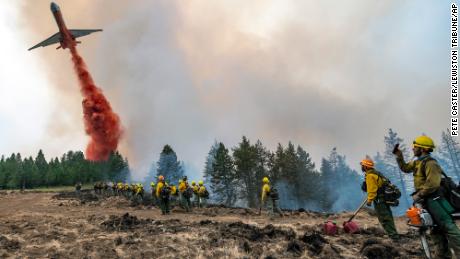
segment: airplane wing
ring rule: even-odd
[[[28,49],[29,51],[38,47],[44,47],[52,44],[59,43],[61,39],[60,32],[58,32],[56,33],[47,39]]]
[[[76,38],[88,35],[94,32],[98,32],[103,30],[101,29],[86,29],[88,30],[80,29],[71,29],[69,30],[73,37]]]

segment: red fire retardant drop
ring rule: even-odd
[[[85,151],[87,160],[100,161],[106,161],[108,158],[111,152],[116,150],[122,132],[121,129],[119,116],[113,112],[110,104],[102,93],[102,90],[95,85],[84,61],[80,55],[79,55],[75,46],[70,46],[69,48],[71,52],[75,70],[78,76],[81,88],[81,92],[84,98],[82,102],[84,117],[84,121],[86,134],[90,136],[90,140]]]

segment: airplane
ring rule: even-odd
[[[47,39],[28,49],[29,51],[38,47],[43,47],[57,43],[61,43],[56,49],[62,48],[64,49],[70,47],[76,46],[80,41],[74,40],[79,37],[85,36],[94,32],[102,31],[102,29],[67,29],[63,19],[62,14],[59,7],[56,3],[52,2],[51,3],[50,7],[57,24],[59,31]]]

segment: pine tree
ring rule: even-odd
[[[21,155],[22,154],[18,153],[16,154],[12,154],[10,158],[7,161],[7,166],[6,170],[7,170],[11,173],[11,177],[9,179],[8,184],[7,184],[9,188],[21,188],[23,187],[24,173],[22,166],[22,160]]]
[[[24,159],[23,164],[24,176],[25,174],[24,188],[32,188],[40,185],[41,178],[38,172],[38,169],[32,157],[28,158]]]
[[[241,191],[239,199],[244,199],[248,202],[248,207],[253,208],[257,207],[257,194],[256,192],[257,188],[256,186],[258,181],[257,181],[255,173],[256,161],[255,152],[248,139],[243,135],[242,141],[237,147],[233,149],[233,156],[235,168],[236,177],[241,181]]]
[[[264,147],[260,140],[257,140],[256,144],[253,147],[254,152],[255,156],[255,166],[254,170],[255,174],[255,189],[256,201],[259,203],[256,205],[260,206],[261,202],[262,182],[263,177],[268,177],[271,166],[270,162],[273,154]]]
[[[332,188],[331,183],[335,182],[334,175],[334,171],[332,166],[328,159],[324,158],[323,157],[321,161],[320,172],[320,187],[322,191],[323,194],[320,200],[320,204],[323,210],[326,211],[330,211],[332,208],[334,202],[337,198],[337,194],[334,190],[334,188]]]
[[[213,170],[213,164],[215,160],[217,150],[219,146],[219,142],[218,144],[216,140],[213,145],[211,147],[206,158],[205,165],[203,172],[203,178],[205,186],[211,186],[211,181]],[[211,190],[210,193],[210,200],[214,200],[212,191]]]
[[[353,210],[362,202],[364,195],[361,190],[361,182],[360,177],[357,172],[349,167],[346,162],[346,157],[342,155],[338,155],[338,160],[337,167],[335,168],[338,179],[338,187],[334,190],[339,193],[338,198],[335,203],[335,208],[338,210]]]
[[[228,150],[223,143],[219,143],[219,146],[217,150],[213,165],[213,171],[211,175],[211,189],[215,195],[216,201],[223,203],[228,206],[234,205],[237,199],[238,185],[237,187],[238,181],[236,175],[232,158],[229,154]]]
[[[276,185],[279,180],[283,178],[283,173],[285,165],[284,150],[283,146],[282,146],[279,142],[276,150],[273,156],[271,157],[270,162],[270,169],[271,167],[270,174],[270,180],[273,185]]]
[[[48,171],[48,164],[46,160],[42,150],[40,149],[35,159],[35,165],[37,168],[37,172],[40,178],[40,179],[37,184],[40,185],[45,184],[46,182],[46,175]]]
[[[346,158],[338,153],[336,148],[333,148],[327,160],[323,158],[320,171],[321,171],[321,180],[323,191],[326,196],[322,202],[323,208],[329,211],[351,210],[357,207],[360,202],[363,195],[360,189],[361,182],[358,173],[350,168],[346,163]]]
[[[114,151],[116,152],[112,152],[107,162],[108,164],[108,180],[118,182],[124,182],[126,181],[129,174],[129,170],[128,161],[124,159],[118,151]]]
[[[460,180],[460,146],[458,142],[453,138],[449,132],[449,129],[447,129],[447,132],[442,131],[441,146],[440,144],[436,150],[435,148],[437,154],[436,158],[440,163],[444,171],[458,180]]]
[[[157,163],[157,176],[163,175],[167,183],[175,183],[182,179],[184,175],[184,171],[181,163],[177,160],[177,156],[173,149],[169,145],[165,145],[160,155],[160,159]]]
[[[2,155],[0,161],[0,189],[6,189],[8,181],[9,173],[6,169],[6,162],[5,157],[6,156]]]
[[[318,188],[319,174],[315,170],[315,165],[312,161],[310,156],[301,146],[297,146],[297,158],[296,173],[297,171],[296,181],[294,182],[294,186],[295,194],[298,200],[298,207],[312,207],[316,208],[320,205],[316,200],[323,194],[318,193]]]

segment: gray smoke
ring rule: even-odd
[[[144,1],[125,3],[106,1],[70,3],[62,2],[61,7],[70,27],[103,27],[103,33],[85,38],[81,47],[97,83],[104,89],[123,122],[125,133],[120,149],[134,167],[134,177],[141,179],[147,172],[152,162],[157,160],[163,146],[170,143],[180,159],[188,165],[188,174],[199,178],[209,146],[217,139],[232,147],[245,135],[250,139],[259,139],[273,151],[278,143],[286,143],[290,140],[307,148],[317,164],[334,145],[341,148],[355,169],[362,155],[382,148],[386,130],[392,127],[408,140],[423,132],[438,138],[442,130],[448,126],[448,77],[444,59],[449,38],[441,33],[449,30],[443,18],[449,10],[441,2],[411,1],[379,3],[362,0],[340,3],[336,1],[285,3],[290,6],[283,19],[270,16],[266,1],[257,1],[251,4],[241,1],[206,2]],[[54,25],[48,13],[37,7],[50,4],[43,1],[25,2],[26,19],[33,31],[45,24],[51,29]],[[58,133],[62,136],[82,130],[78,102],[74,105],[65,104],[73,118],[68,124],[61,114],[52,125],[61,125]],[[60,71],[55,82],[64,82],[64,78],[72,78],[70,65],[65,55],[50,58],[49,69],[51,75]],[[74,102],[79,93],[58,91],[64,103]],[[266,29],[264,21],[275,21]],[[40,13],[28,17],[33,11]],[[259,24],[262,29],[251,27]]]

